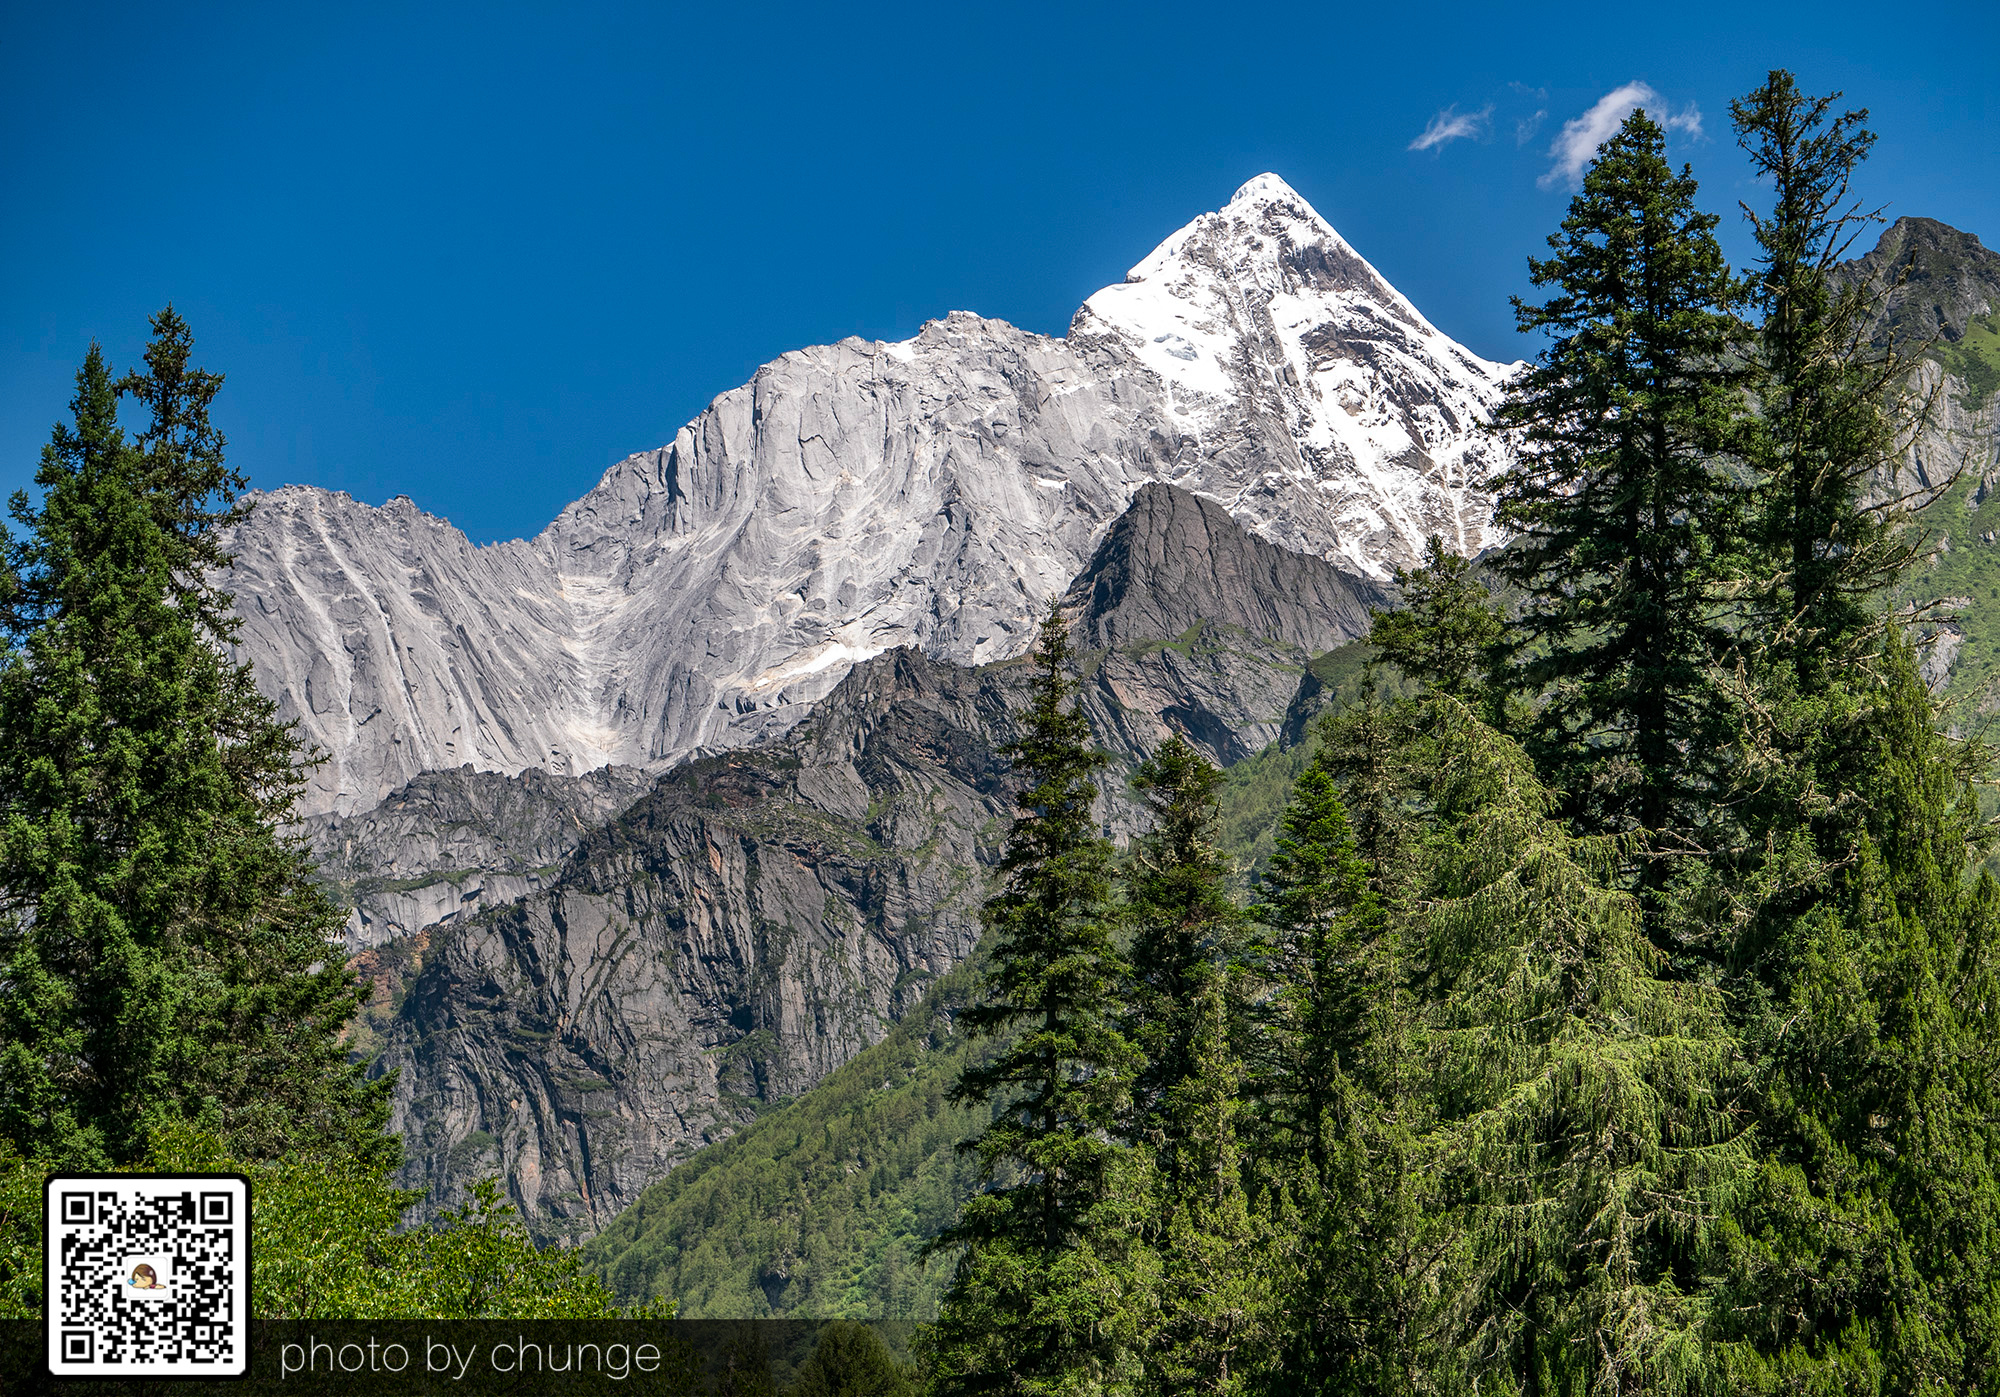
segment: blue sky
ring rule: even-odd
[[[1542,6],[1340,5],[385,6],[9,6],[0,36],[0,490],[26,485],[91,338],[120,366],[137,359],[149,313],[171,298],[192,323],[203,363],[229,376],[219,411],[235,462],[259,485],[318,483],[374,503],[403,492],[484,541],[534,532],[624,454],[662,444],[706,403],[785,349],[855,334],[893,340],[956,308],[1058,335],[1081,300],[1260,170],[1285,176],[1441,328],[1496,359],[1531,353],[1506,304],[1570,196],[1552,148],[1566,125],[1626,84],[1646,84],[1740,261],[1750,256],[1734,204],[1754,196],[1728,128],[1728,103],[1777,65],[1871,110],[1880,141],[1861,190],[1896,213],[1937,216],[2000,246],[2000,6]]]

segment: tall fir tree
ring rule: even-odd
[[[1416,775],[1411,757],[1412,737],[1407,704],[1383,700],[1375,665],[1364,669],[1357,701],[1344,710],[1324,714],[1317,722],[1318,749],[1313,764],[1327,780],[1327,792],[1338,792],[1344,821],[1352,831],[1354,853],[1362,860],[1371,887],[1381,896],[1388,896],[1391,873],[1402,863],[1408,841],[1413,837],[1412,788]]]
[[[1449,552],[1435,534],[1427,540],[1424,564],[1416,569],[1398,568],[1395,575],[1402,602],[1395,610],[1373,612],[1369,641],[1381,652],[1381,658],[1425,686],[1490,709],[1497,696],[1496,671],[1505,634],[1505,618],[1468,560]]]
[[[1760,88],[1731,105],[1739,143],[1771,192],[1768,212],[1744,206],[1760,249],[1759,265],[1749,285],[1761,318],[1755,343],[1753,388],[1760,408],[1749,444],[1759,477],[1753,529],[1762,614],[1754,622],[1773,660],[1787,661],[1800,691],[1809,697],[1825,692],[1883,622],[1878,597],[1904,573],[1918,551],[1914,536],[1899,527],[1908,501],[1869,499],[1872,477],[1893,457],[1900,435],[1890,409],[1913,363],[1900,353],[1876,351],[1870,340],[1880,290],[1837,272],[1856,240],[1881,219],[1854,197],[1852,179],[1876,140],[1863,109],[1832,114],[1840,93],[1811,98],[1800,91],[1791,73],[1775,69]]]
[[[1128,1135],[1153,1151],[1166,1185],[1176,1186],[1185,1172],[1182,1155],[1192,1125],[1177,1114],[1178,1090],[1199,1073],[1198,1059],[1230,1048],[1240,1027],[1241,970],[1239,965],[1241,914],[1228,895],[1229,863],[1217,846],[1219,771],[1177,732],[1140,765],[1133,783],[1144,802],[1151,825],[1138,841],[1123,869],[1131,980],[1125,1008],[1124,1034],[1142,1056],[1135,1079]],[[1204,1043],[1211,1030],[1205,1000],[1212,991],[1231,1011],[1225,1015],[1231,1022],[1221,1045]]]
[[[8,901],[0,951],[9,993],[0,1000],[0,1131],[28,1154],[77,1166],[135,1160],[160,1125],[186,1120],[216,1131],[244,1158],[330,1145],[387,1163],[397,1143],[382,1134],[388,1083],[367,1084],[337,1039],[364,992],[345,972],[335,936],[341,916],[318,886],[304,848],[285,832],[301,781],[293,735],[226,652],[235,630],[217,571],[227,560],[214,529],[232,517],[241,478],[227,470],[207,410],[221,379],[188,369],[189,331],[171,308],[155,318],[147,372],[116,384],[95,345],[78,375],[73,425],[59,425],[41,460],[39,504],[17,493],[12,514],[25,533],[5,538],[7,650],[0,662],[0,884]],[[138,397],[153,417],[134,443],[116,421],[120,394]]]
[[[1856,788],[1864,812],[1844,860],[1830,869],[1813,849],[1796,861],[1820,895],[1767,928],[1753,976],[1740,992],[1743,1039],[1757,1066],[1755,1103],[1763,1152],[1760,1185],[1736,1213],[1737,1247],[1719,1339],[1732,1339],[1738,1391],[1865,1390],[1899,1394],[2000,1391],[2000,978],[2000,890],[1989,871],[1972,878],[1969,863],[1992,846],[1971,780],[1984,761],[1942,735],[1908,641],[1892,633],[1878,662],[1887,681],[1859,724],[1865,753]]]
[[[1140,1358],[1141,1390],[1162,1397],[1187,1393],[1233,1394],[1255,1391],[1280,1371],[1277,1279],[1288,1217],[1273,1214],[1270,1194],[1255,1199],[1246,1184],[1246,1160],[1237,1125],[1244,1108],[1244,1068],[1234,1039],[1242,1024],[1221,977],[1209,977],[1196,992],[1189,1072],[1167,1089],[1164,1112],[1178,1127],[1172,1174],[1155,1175],[1145,1239],[1156,1260],[1147,1270],[1136,1347]]]
[[[1526,593],[1515,628],[1521,683],[1543,698],[1526,733],[1539,768],[1589,828],[1603,832],[1646,830],[1666,849],[1697,843],[1717,755],[1728,747],[1733,711],[1713,672],[1733,643],[1717,614],[1715,594],[1740,547],[1745,493],[1729,462],[1741,419],[1741,290],[1714,236],[1716,218],[1697,209],[1693,176],[1668,164],[1662,127],[1640,109],[1599,150],[1545,259],[1530,259],[1531,278],[1554,293],[1539,305],[1515,299],[1521,329],[1549,333],[1552,342],[1514,383],[1495,420],[1521,442],[1520,463],[1498,482],[1496,521],[1518,536],[1496,566]],[[1649,890],[1665,883],[1665,864],[1645,858],[1639,881]]]
[[[1138,1055],[1119,1029],[1119,993],[1130,971],[1114,940],[1113,847],[1098,831],[1094,775],[1104,763],[1071,700],[1073,653],[1066,622],[1053,604],[1041,627],[1034,694],[1007,757],[1026,781],[1001,865],[1006,885],[985,906],[989,940],[985,997],[960,1016],[970,1033],[1013,1035],[991,1060],[964,1072],[952,1099],[990,1106],[992,1122],[964,1147],[976,1153],[987,1188],[964,1206],[957,1222],[929,1244],[928,1255],[962,1249],[950,1288],[922,1344],[935,1391],[950,1392],[1088,1393],[1116,1390],[1131,1380],[1133,1326],[1126,1255],[1141,1203],[1131,1155],[1112,1138],[1125,1116]]]
[[[1142,763],[1133,784],[1144,800],[1151,823],[1124,866],[1132,975],[1125,1033],[1142,1054],[1126,1133],[1147,1156],[1153,1201],[1142,1235],[1156,1258],[1137,1345],[1145,1387],[1152,1392],[1238,1392],[1272,1353],[1266,1330],[1269,1220],[1256,1210],[1245,1186],[1243,1153],[1238,1135],[1248,1003],[1241,913],[1229,896],[1230,865],[1217,846],[1220,773],[1177,732]]]
[[[1760,1182],[1733,1219],[1739,1234],[1719,1331],[1739,1390],[1993,1391],[1997,1250],[1990,1226],[2000,1145],[1991,1128],[1993,889],[1969,879],[1967,861],[1984,836],[1965,782],[1984,765],[1977,745],[1948,742],[1885,598],[1916,555],[1906,500],[1871,498],[1871,487],[1923,410],[1903,388],[1912,362],[1870,346],[1877,290],[1838,276],[1838,263],[1875,218],[1852,194],[1853,175],[1874,141],[1859,110],[1835,114],[1837,96],[1809,97],[1781,70],[1733,108],[1739,138],[1770,193],[1766,210],[1749,210],[1762,256],[1754,286],[1763,316],[1754,363],[1759,411],[1751,458],[1759,474],[1742,645],[1746,724],[1730,805],[1737,843],[1701,889],[1709,920],[1732,927],[1733,1015],[1755,1070],[1749,1095],[1762,1144]]]

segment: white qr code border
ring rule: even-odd
[[[241,1174],[136,1174],[68,1173],[47,1176],[44,1186],[44,1304],[47,1371],[56,1377],[245,1377],[249,1368],[249,1310],[251,1262],[251,1182]],[[203,1285],[214,1244],[226,1237],[227,1285],[221,1295]],[[165,1210],[178,1200],[187,1208],[178,1218]],[[125,1210],[149,1208],[153,1214],[136,1217]],[[163,1344],[167,1356],[153,1356]]]

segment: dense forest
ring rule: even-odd
[[[675,1171],[585,1254],[532,1246],[489,1182],[465,1208],[407,1230],[384,1079],[370,1080],[344,1037],[367,991],[327,951],[340,916],[293,832],[302,753],[230,649],[220,530],[241,515],[187,324],[166,310],[142,369],[116,378],[93,346],[0,568],[0,1317],[39,1313],[41,1180],[48,1170],[243,1170],[255,1184],[255,1313],[268,1318],[671,1316],[676,1303],[741,1314],[810,1310],[823,1317],[929,1316],[904,1367],[865,1328],[835,1327],[794,1390],[891,1393],[2000,1392],[2000,886],[1988,871],[1987,749],[1952,732],[1919,670],[1918,642],[1940,616],[1902,601],[1926,549],[1912,518],[1959,482],[1898,492],[1895,462],[1927,415],[1922,339],[1881,335],[1883,286],[1838,273],[1873,214],[1853,188],[1872,141],[1866,119],[1776,73],[1732,108],[1738,137],[1761,178],[1754,268],[1733,270],[1657,122],[1637,110],[1599,151],[1516,312],[1545,343],[1495,423],[1520,449],[1492,491],[1511,544],[1475,565],[1435,543],[1368,638],[1322,676],[1343,695],[1302,742],[1220,771],[1177,735],[1138,768],[1149,830],[1121,852],[1100,823],[1102,757],[1079,711],[1069,623],[1051,610],[1011,762],[1020,793],[979,955],[818,1091]],[[799,1273],[742,1270],[778,1227],[802,1253]]]
[[[998,1049],[965,1065],[954,1098],[979,1108],[977,1191],[927,1249],[954,1267],[921,1353],[935,1390],[952,1392],[1993,1391],[2000,1387],[1995,935],[2000,886],[1977,866],[1991,833],[1977,803],[1986,750],[1944,735],[1909,632],[1924,616],[1885,604],[1922,553],[1907,518],[1954,481],[1912,499],[1882,487],[1927,404],[1911,384],[1912,346],[1873,342],[1875,289],[1833,275],[1867,213],[1850,186],[1872,140],[1863,120],[1776,74],[1732,111],[1771,204],[1750,214],[1762,259],[1748,277],[1729,268],[1689,172],[1666,162],[1662,128],[1639,111],[1601,149],[1517,312],[1548,343],[1499,414],[1523,453],[1496,488],[1506,606],[1467,563],[1435,545],[1369,639],[1407,696],[1373,690],[1333,717],[1292,789],[1253,900],[1232,897],[1213,768],[1175,736],[1139,772],[1152,829],[1122,861],[1093,821],[1098,760],[1074,711],[1067,628],[1051,613],[1040,643],[1038,696],[1011,756],[1026,783],[989,921],[985,981],[958,1021]]]

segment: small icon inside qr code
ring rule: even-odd
[[[250,1212],[248,1181],[238,1175],[56,1175],[45,1186],[45,1281],[48,1367],[56,1376],[240,1376],[247,1371]]]

